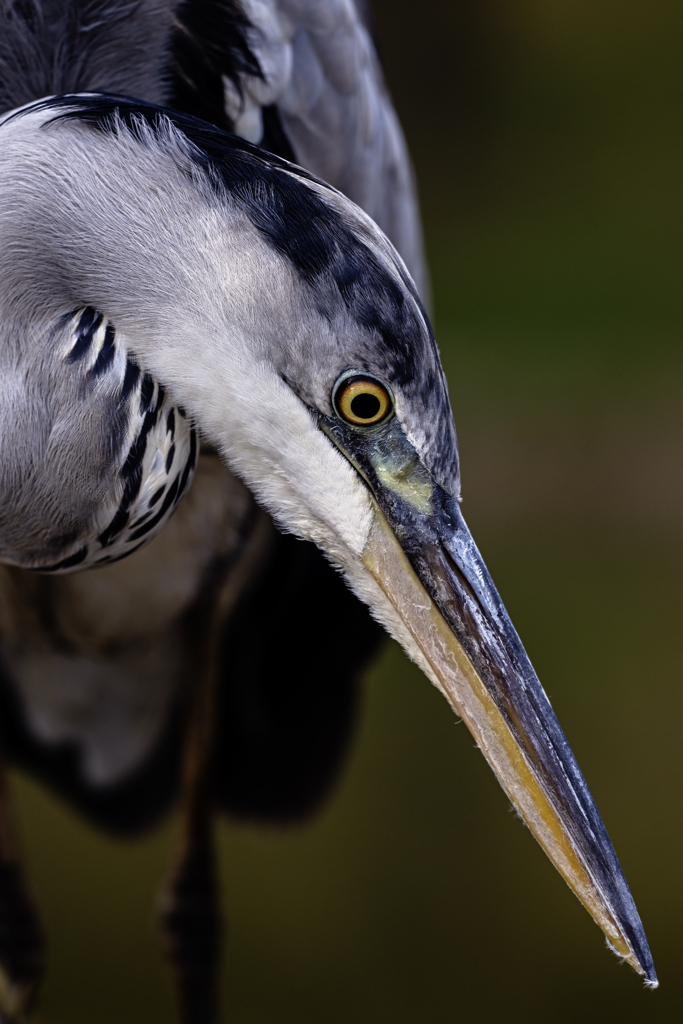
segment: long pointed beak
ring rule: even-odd
[[[337,420],[319,416],[320,427],[362,475],[375,499],[374,521],[361,558],[397,612],[419,651],[427,674],[468,727],[512,803],[564,878],[605,934],[613,950],[645,978],[647,986],[657,987],[657,977],[644,931],[613,846],[573,754],[466,525],[456,499],[436,484],[395,416],[377,430],[350,430]]]
[[[613,846],[577,763],[462,516],[457,500],[435,483],[395,416],[378,430],[349,430],[340,422],[320,416],[320,426],[364,478],[375,499],[374,521],[361,558],[393,606],[420,652],[428,676],[467,725],[510,800],[554,864],[607,937],[610,946],[655,988],[658,981],[643,928]]]
[[[605,827],[555,715],[517,635],[455,501],[438,488],[432,490],[430,514],[405,514],[413,502],[397,501],[396,491],[382,494],[376,478],[374,490],[381,502],[362,559],[396,610],[427,662],[429,675],[470,730],[510,800],[564,878],[608,938],[610,945],[653,987],[658,985],[653,962],[637,910]]]

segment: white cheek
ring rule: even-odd
[[[368,491],[355,470],[320,429],[311,412],[269,366],[263,365],[252,366],[242,379],[249,380],[249,389],[226,387],[221,408],[203,406],[202,426],[221,451],[230,466],[244,481],[284,528],[318,544],[333,558],[338,558],[343,548],[357,557],[363,552],[372,520],[372,505]]]
[[[431,678],[430,667],[402,620],[361,560],[375,512],[369,491],[355,470],[316,424],[310,411],[269,368],[259,374],[249,374],[251,386],[247,396],[235,396],[231,405],[230,426],[226,415],[222,415],[222,450],[228,462],[271,513],[278,524],[319,546],[343,573],[352,590],[371,610],[373,615],[404,648],[406,652]]]

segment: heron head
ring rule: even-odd
[[[26,288],[31,274],[53,304],[53,316],[77,302],[102,311],[116,326],[129,350],[193,415],[198,425],[283,528],[317,543],[465,721],[516,809],[617,951],[653,984],[656,977],[642,927],[607,833],[569,747],[462,516],[456,436],[444,377],[427,315],[401,259],[381,231],[344,196],[300,170],[208,125],[120,97],[65,97],[30,108],[46,151],[53,146],[54,156],[42,160],[43,185],[33,191],[26,215],[36,239],[50,233],[49,259],[35,243],[16,289]]]

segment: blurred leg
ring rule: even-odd
[[[173,973],[181,1024],[215,1024],[218,1018],[217,1003],[217,976],[220,954],[222,926],[212,832],[212,817],[207,790],[207,770],[216,668],[216,634],[220,609],[218,594],[220,582],[217,569],[217,579],[208,589],[197,608],[190,626],[195,642],[197,671],[187,698],[188,711],[181,792],[181,838],[176,858],[163,895],[159,922],[164,946]]]
[[[181,838],[177,856],[162,899],[160,922],[163,943],[173,972],[182,1024],[214,1024],[218,1020],[217,983],[222,931],[217,873],[212,836],[211,748],[214,731],[215,696],[224,627],[254,573],[273,543],[273,528],[269,518],[254,506],[243,523],[240,540],[230,558],[216,562],[187,624],[193,651],[194,674],[188,684],[187,715],[181,789]]]
[[[18,1024],[26,1019],[43,973],[44,963],[44,936],[35,908],[26,888],[12,821],[10,799],[4,767],[0,760],[0,1024]]]
[[[168,882],[161,909],[160,923],[165,950],[173,973],[181,1024],[215,1024],[218,1018],[216,991],[222,931],[216,870],[212,839],[211,818],[203,801],[198,800],[191,813],[184,815],[184,836],[176,863]]]

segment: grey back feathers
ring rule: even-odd
[[[167,75],[173,15],[178,0],[28,0],[0,0],[0,113],[45,96],[88,89],[122,90],[160,103],[166,98]]]
[[[312,0],[243,0],[243,7],[252,26],[246,37],[262,71],[262,76],[242,75],[240,93],[229,80],[225,81],[225,103],[238,134],[258,144],[263,136],[262,108],[275,103],[297,162],[340,190],[360,206],[382,227],[401,253],[422,294],[427,290],[419,217],[411,166],[402,132],[389,97],[365,15],[352,0],[329,0],[325,4]]]
[[[399,249],[423,296],[427,288],[418,209],[411,166],[403,135],[388,95],[365,16],[353,0],[83,0],[0,0],[0,113],[48,95],[86,91],[110,91],[184,109],[214,120],[221,107],[226,117],[223,126],[259,145],[272,145],[274,118],[283,153],[350,197],[374,219]]]

